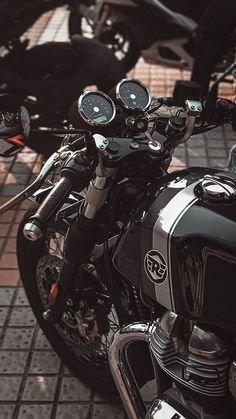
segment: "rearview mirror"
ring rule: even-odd
[[[10,94],[1,94],[0,97],[0,156],[7,157],[11,157],[18,153],[25,145],[25,138],[29,136],[30,130],[30,117],[28,112],[26,108],[21,105],[21,100],[17,96]]]

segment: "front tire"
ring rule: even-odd
[[[62,229],[52,226],[46,230],[44,236],[36,242],[31,242],[25,238],[23,231],[24,225],[35,212],[36,208],[28,211],[24,219],[19,226],[17,241],[17,251],[19,268],[22,280],[26,293],[35,316],[40,326],[53,348],[60,358],[75,376],[85,382],[98,391],[112,394],[116,392],[115,387],[109,366],[104,342],[109,346],[109,340],[119,326],[118,317],[113,307],[113,318],[114,322],[110,320],[110,333],[106,336],[96,337],[91,341],[81,336],[73,319],[72,329],[63,323],[62,317],[56,325],[49,321],[44,321],[42,314],[46,310],[47,300],[47,288],[50,284],[51,278],[57,276],[61,268],[63,260],[63,249],[58,250],[57,246],[63,246],[64,238],[68,224],[63,224]],[[53,246],[52,236],[55,238]],[[103,275],[100,269],[99,275]],[[68,338],[66,334],[68,331]]]

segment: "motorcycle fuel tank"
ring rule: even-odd
[[[221,172],[211,169],[193,168],[177,172],[167,176],[157,183],[155,192],[150,194],[147,200],[137,212],[135,217],[128,224],[115,250],[113,261],[117,270],[129,281],[163,306],[186,318],[197,319],[220,326],[236,333],[236,176],[226,172]]]

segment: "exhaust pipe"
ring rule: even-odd
[[[109,361],[112,374],[127,414],[130,419],[145,419],[147,411],[134,376],[130,367],[127,354],[128,348],[130,344],[136,341],[143,341],[148,343],[153,332],[156,327],[155,323],[141,323],[137,322],[123,327],[114,335],[112,343],[109,349]]]

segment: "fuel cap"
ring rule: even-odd
[[[232,200],[236,198],[236,186],[232,180],[211,175],[205,175],[201,183],[197,187],[198,196],[200,192],[201,197],[206,200],[212,202],[227,202]]]

